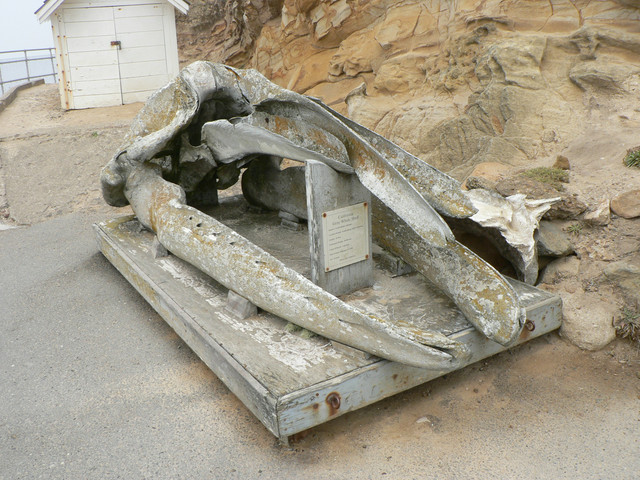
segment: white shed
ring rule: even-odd
[[[190,6],[183,0],[47,0],[36,12],[39,22],[51,21],[58,67],[61,101],[63,109],[77,109],[127,104],[146,100],[150,94],[165,84],[177,74],[179,69],[174,8],[185,14]]]

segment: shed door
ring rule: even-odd
[[[64,8],[62,14],[66,40],[67,88],[70,99],[70,108],[84,108],[117,105],[143,101],[154,91],[168,82],[170,69],[167,64],[164,19],[165,7],[162,3],[130,6]]]

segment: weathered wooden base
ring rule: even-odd
[[[153,233],[141,229],[134,217],[124,217],[94,225],[100,249],[109,260],[211,369],[263,423],[273,434],[285,442],[289,436],[445,374],[448,371],[428,371],[383,360],[331,342],[319,336],[308,338],[307,332],[292,332],[285,321],[264,311],[242,320],[226,310],[228,291],[214,280],[175,256],[154,257]],[[477,333],[449,300],[435,290],[417,273],[395,277],[377,266],[374,270],[374,286],[341,298],[361,308],[394,318],[400,318],[440,331],[469,345],[472,352],[468,365],[506,349]],[[304,263],[292,253],[296,245],[308,256],[307,231],[297,232],[282,228],[277,215],[252,213],[245,208],[240,216],[228,221],[230,225],[252,240],[274,240],[269,247],[261,246],[291,265]],[[558,328],[561,320],[561,301],[559,297],[518,282],[513,281],[533,330],[524,328],[520,343]],[[307,262],[303,274],[310,275]],[[255,232],[258,239],[251,238],[250,232]],[[216,216],[224,222],[224,213]]]

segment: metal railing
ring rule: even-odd
[[[42,49],[32,49],[5,51],[0,52],[0,88],[2,95],[8,90],[23,83],[42,78],[46,81],[50,78],[53,84],[58,81],[56,69],[55,48],[44,48]]]

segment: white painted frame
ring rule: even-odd
[[[49,0],[44,3],[35,13],[39,22],[43,23],[48,20],[51,15],[65,2],[65,0]],[[113,6],[113,0],[66,0],[67,3],[79,3],[88,6]],[[189,4],[182,0],[165,0],[182,13],[186,15],[189,9]],[[158,2],[146,0],[142,0],[135,2],[135,4],[156,3]]]

